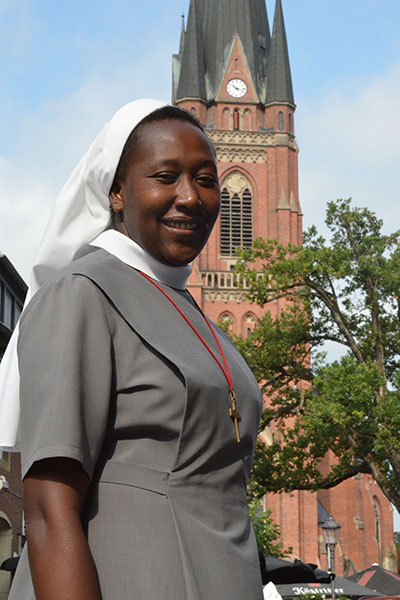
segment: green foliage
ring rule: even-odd
[[[395,532],[394,534],[394,538],[397,554],[397,572],[400,573],[400,532]]]
[[[285,549],[282,542],[279,541],[280,537],[280,529],[278,525],[271,520],[271,510],[262,511],[260,501],[254,500],[249,503],[249,512],[257,540],[258,547],[262,554],[282,558],[288,556],[292,551],[291,547]]]
[[[269,425],[274,433],[272,444],[265,450],[264,444],[257,447],[250,492],[256,498],[268,491],[329,488],[359,472],[372,474],[388,498],[400,509],[400,231],[384,236],[381,222],[370,210],[352,207],[350,200],[339,200],[328,205],[326,222],[331,234],[329,243],[312,227],[305,233],[302,246],[284,246],[273,240],[257,240],[252,249],[242,251],[238,269],[249,284],[249,299],[268,309],[249,338],[235,340],[261,385],[268,405],[263,414],[262,429]],[[323,351],[327,341],[342,349],[342,357],[329,364]],[[330,448],[335,458],[329,463],[323,459]]]

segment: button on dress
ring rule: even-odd
[[[261,410],[261,395],[253,375],[227,336],[213,325],[227,359],[241,416],[240,427],[241,444],[237,444],[234,425],[229,415],[230,401],[228,384],[220,368],[179,313],[161,293],[137,271],[101,248],[72,264],[36,294],[21,319],[18,351],[21,376],[21,444],[23,477],[35,461],[50,457],[69,457],[80,461],[91,481],[82,519],[96,566],[103,600],[263,600],[255,536],[247,512],[246,489]],[[219,349],[202,316],[188,293],[162,285],[219,358]],[[25,548],[13,584],[9,600],[35,600]]]

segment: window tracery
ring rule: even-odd
[[[234,172],[229,175],[222,184],[221,201],[220,234],[220,250],[222,255],[227,256],[234,256],[236,253],[236,248],[247,248],[251,247],[253,239],[252,225],[253,199],[251,184],[244,175],[238,172]]]

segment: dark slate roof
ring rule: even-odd
[[[351,580],[356,582],[360,585],[367,586],[379,593],[391,596],[395,595],[400,596],[400,575],[383,568],[376,564],[372,564],[369,568],[348,577]]]
[[[184,98],[188,97],[206,99],[204,59],[203,45],[201,27],[201,22],[198,16],[198,8],[199,0],[191,0],[190,4],[187,27],[184,37],[183,49],[180,74],[176,98]]]
[[[191,0],[181,64],[180,76],[176,99],[187,97],[199,97],[209,100],[214,99],[218,90],[235,36],[239,35],[260,100],[265,102],[265,94],[270,36],[265,0]]]
[[[0,252],[0,282],[3,282],[9,289],[18,301],[23,305],[25,298],[28,289],[27,285],[20,275],[11,262],[3,252]]]
[[[321,525],[325,523],[328,519],[329,518],[329,514],[319,499],[317,502],[318,518],[318,524]]]
[[[281,0],[276,0],[276,4],[268,65],[267,76],[267,92],[266,103],[277,102],[287,102],[294,105],[294,99],[289,58],[287,42]]]

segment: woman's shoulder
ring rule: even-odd
[[[104,249],[91,246],[84,247],[84,253],[71,263],[56,273],[36,292],[31,301],[35,298],[39,298],[53,290],[70,286],[85,289],[92,289],[94,280],[104,278],[113,273],[126,272],[130,268],[116,257]]]
[[[87,254],[76,260],[53,276],[36,292],[24,310],[21,316],[21,325],[39,310],[42,311],[71,313],[77,311],[93,309],[97,305],[104,302],[104,296],[96,283],[95,273],[111,267],[117,259],[104,250],[93,248],[93,252],[90,248]]]

